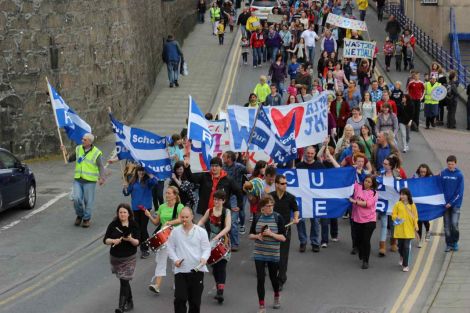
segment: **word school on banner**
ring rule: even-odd
[[[344,38],[343,58],[365,58],[372,59],[374,52],[376,43],[372,42],[358,40],[348,39]]]
[[[363,31],[367,31],[367,25],[365,21],[362,21],[348,18],[330,13],[329,12],[326,23],[332,25],[343,28],[348,29]]]
[[[327,135],[327,93],[325,92],[309,101],[303,103],[272,107],[267,107],[268,111],[267,115],[271,123],[272,130],[281,137],[285,135],[291,125],[295,112],[295,139],[296,147],[300,148],[321,143]],[[257,109],[233,105],[228,107],[227,113],[230,133],[230,142],[231,150],[236,152],[255,151],[261,150],[256,146],[251,143],[249,148],[247,145],[251,130],[255,121]]]
[[[117,120],[110,114],[110,117],[113,130],[115,134],[117,155],[119,159],[130,159],[135,161],[145,168],[146,171],[154,175],[161,180],[171,177],[172,170],[171,163],[166,146],[167,145],[166,138],[142,129],[127,126]]]

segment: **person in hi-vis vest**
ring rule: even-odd
[[[75,162],[75,168],[73,188],[73,199],[75,211],[77,216],[75,222],[75,226],[81,226],[85,228],[89,227],[94,206],[96,183],[97,181],[101,186],[105,181],[105,171],[102,159],[102,151],[93,145],[94,137],[92,134],[88,133],[82,137],[82,144],[77,146],[74,153],[70,155],[66,155],[69,162]],[[62,145],[60,149],[64,150],[66,148]]]

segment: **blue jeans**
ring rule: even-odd
[[[380,237],[380,241],[386,241],[387,233],[388,217],[386,213],[384,212],[378,212],[377,215],[377,219],[380,219],[381,225]]]
[[[317,218],[309,218],[310,222],[310,240],[312,245],[316,245],[319,246],[320,244],[320,228],[319,219]],[[307,219],[302,219],[297,225],[298,235],[300,243],[301,244],[307,244],[307,238],[305,220]]]
[[[262,59],[264,63],[267,61],[267,46],[266,48],[265,46],[261,48],[262,54],[263,59]]]
[[[287,64],[289,55],[289,52],[287,51],[289,48],[290,47],[282,46],[281,49],[281,53],[283,57],[283,59],[282,59],[284,64]]]
[[[276,87],[278,91],[281,96],[282,97],[284,93],[284,83],[282,82],[272,82]]]
[[[458,243],[459,239],[459,231],[458,226],[460,214],[460,208],[451,207],[445,211],[443,218],[444,224],[445,238],[447,246],[452,246],[457,243]]]
[[[172,84],[178,80],[179,72],[179,62],[177,61],[168,61],[167,65],[168,77],[170,83]]]
[[[311,46],[307,46],[308,57],[308,61],[313,65],[314,64],[315,52],[315,47]]]
[[[248,34],[247,33],[246,26],[242,25],[241,24],[240,28],[242,36],[243,37],[245,37],[249,40]]]
[[[234,246],[238,247],[239,245],[239,212],[236,212],[232,210],[231,213],[231,230],[230,235],[231,245]]]
[[[262,60],[262,53],[261,49],[263,48],[253,48],[253,66],[257,66],[261,64]]]
[[[330,234],[332,238],[337,238],[338,236],[338,220],[335,218],[327,219],[329,218],[322,218],[320,219],[321,229],[321,243],[328,243],[329,241]]]
[[[268,47],[267,50],[268,56],[267,54],[267,59],[272,61],[273,62],[277,61],[276,60],[276,57],[279,51],[279,48],[277,47]]]
[[[204,23],[205,19],[204,20],[205,14],[206,13],[198,12],[198,20],[200,23]]]
[[[361,21],[365,21],[366,11],[367,10],[359,10],[360,14],[360,19]]]
[[[94,208],[95,195],[96,183],[82,183],[78,181],[74,180],[73,189],[73,198],[76,215],[84,220],[91,220],[92,212]]]

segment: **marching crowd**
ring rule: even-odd
[[[381,258],[387,254],[387,237],[390,237],[390,250],[398,253],[403,272],[409,271],[411,243],[417,237],[419,247],[431,238],[429,221],[420,220],[410,191],[406,188],[401,189],[400,196],[391,213],[376,212],[378,181],[385,185],[393,185],[394,180],[410,177],[403,169],[403,153],[410,151],[410,132],[419,130],[420,109],[423,104],[427,128],[443,125],[445,105],[448,110],[447,126],[455,129],[456,73],[451,71],[447,78],[439,64],[433,64],[428,74],[413,71],[414,38],[407,28],[401,35],[391,15],[387,28],[388,37],[383,49],[388,71],[393,55],[396,59],[396,69],[401,71],[401,56],[406,70],[411,69],[409,80],[387,85],[383,77],[374,78],[378,48],[373,59],[341,58],[339,53],[345,38],[365,40],[359,31],[334,27],[326,22],[329,13],[352,18],[357,6],[360,20],[366,19],[367,1],[338,0],[334,1],[299,0],[275,6],[272,13],[282,15],[282,23],[268,23],[246,8],[239,14],[231,2],[214,2],[209,10],[212,32],[222,45],[225,26],[239,25],[242,33],[242,61],[246,66],[251,53],[254,68],[266,66],[267,75],[262,75],[248,98],[247,107],[276,106],[308,101],[324,90],[328,90],[328,136],[321,144],[298,149],[297,160],[284,164],[270,164],[260,160],[252,167],[243,154],[227,150],[221,157],[212,157],[209,172],[193,173],[188,161],[188,142],[186,129],[172,136],[172,142],[168,149],[173,169],[172,178],[162,181],[147,173],[142,166],[127,161],[123,194],[131,197],[131,204],[122,203],[117,206],[115,219],[109,224],[103,240],[110,247],[110,259],[112,270],[120,280],[121,288],[117,313],[131,310],[134,304],[129,281],[133,278],[138,247],[144,260],[155,250],[156,268],[148,289],[158,295],[167,271],[167,259],[171,260],[174,275],[175,312],[200,312],[203,278],[209,259],[217,291],[215,300],[223,304],[228,261],[240,248],[240,236],[246,235],[246,223],[250,222],[249,239],[254,241],[253,256],[256,272],[259,313],[266,312],[265,295],[266,266],[274,293],[273,308],[280,308],[280,293],[286,283],[292,224],[297,226],[300,253],[305,253],[309,241],[314,254],[338,239],[338,219],[301,219],[295,197],[289,192],[285,175],[277,174],[277,168],[324,169],[350,166],[355,168],[356,181],[350,201],[353,208],[342,217],[350,220],[352,244],[351,254],[359,256],[362,269],[368,269],[371,250],[371,238],[377,223],[381,224],[378,248]],[[104,181],[102,153],[93,143],[93,135],[87,134],[68,161],[75,161],[74,192],[75,226],[89,227],[91,223],[95,183]],[[451,155],[447,159],[447,168],[441,171],[446,207],[444,216],[446,251],[458,251],[458,224],[463,195],[463,175],[456,166],[457,158]],[[164,59],[167,64],[170,87],[178,87],[179,63],[183,55],[181,49],[173,37],[169,36],[164,49]],[[449,85],[446,99],[433,99],[433,90],[442,84]],[[423,162],[412,176],[425,177],[434,175],[428,165]],[[152,239],[159,234],[167,234],[165,244],[154,250]],[[207,4],[202,0],[197,5],[200,23],[204,22]],[[383,1],[377,0],[379,21],[383,18]],[[317,62],[315,56],[316,41],[320,41],[321,52]],[[158,227],[152,235],[148,233],[148,220]],[[210,120],[214,117],[209,112],[205,117]],[[307,233],[307,221],[311,229]]]

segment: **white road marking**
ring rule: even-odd
[[[40,207],[32,211],[26,215],[17,220],[14,221],[0,228],[0,233],[13,227],[18,224],[22,221],[26,220],[39,213],[45,210],[51,206],[59,200],[69,194],[71,192],[65,192],[56,196],[44,204]]]

